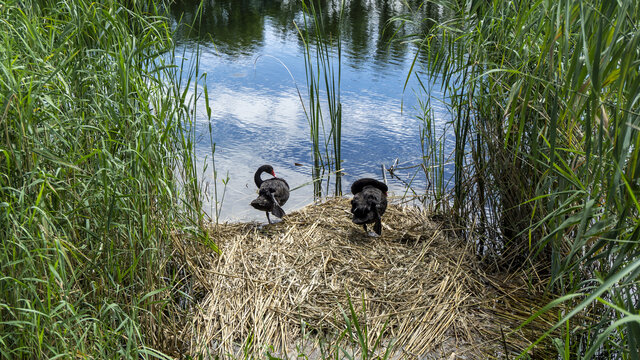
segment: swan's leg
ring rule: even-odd
[[[381,235],[382,228],[381,224],[381,220],[382,219],[378,218],[375,223],[374,228],[375,233],[378,233],[376,234]]]

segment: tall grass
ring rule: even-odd
[[[200,197],[193,169],[193,142],[188,125],[191,119],[186,92],[179,77],[180,70],[164,64],[164,53],[173,47],[162,5],[151,2],[133,2],[66,0],[62,1],[10,1],[0,4],[0,118],[0,238],[0,358],[153,358],[165,356],[155,350],[171,340],[160,329],[168,319],[167,287],[171,285],[166,265],[170,255],[169,246],[172,233],[188,225],[197,231]]]
[[[454,160],[456,166],[453,209],[461,220],[471,223],[486,223],[485,236],[492,242],[480,245],[504,265],[524,263],[528,256],[533,263],[549,263],[550,288],[560,295],[545,311],[560,303],[567,307],[551,330],[564,330],[562,337],[557,339],[564,357],[587,357],[599,356],[638,359],[640,344],[639,292],[640,258],[640,201],[640,161],[640,10],[637,1],[473,1],[465,2],[437,0],[450,17],[416,40],[431,58],[422,70],[434,81],[444,80],[455,140]]]
[[[303,44],[308,95],[308,103],[306,107],[303,100],[302,105],[310,127],[310,135],[312,144],[314,167],[313,165],[314,197],[321,197],[322,191],[320,179],[327,173],[335,172],[336,179],[334,193],[337,197],[342,194],[341,178],[342,174],[341,141],[342,117],[342,105],[340,99],[340,87],[342,55],[340,25],[337,28],[337,34],[327,33],[325,21],[321,12],[317,10],[313,0],[308,2],[302,1],[303,11],[305,15],[303,30],[296,26]],[[325,110],[329,116],[329,134],[327,134],[323,112],[323,96],[326,101]],[[338,16],[338,24],[340,24],[345,3],[341,2]]]

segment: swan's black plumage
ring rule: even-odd
[[[353,183],[351,187],[351,192],[355,195],[351,202],[352,206],[351,211],[353,215],[353,222],[359,225],[363,225],[364,230],[367,231],[367,224],[375,223],[374,230],[380,236],[382,230],[381,221],[381,217],[387,209],[387,193],[388,189],[387,185],[377,180],[369,178],[362,178]]]
[[[285,214],[284,210],[280,207],[285,204],[289,197],[290,192],[288,183],[284,179],[276,177],[272,166],[268,165],[263,165],[254,173],[254,181],[259,190],[258,193],[258,197],[251,202],[251,206],[258,210],[265,211],[269,223],[272,224],[268,213],[270,212],[277,217],[282,218]],[[261,180],[261,175],[264,171],[275,177],[265,180]]]

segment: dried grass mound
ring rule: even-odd
[[[334,199],[287,215],[282,222],[262,227],[255,224],[227,224],[212,228],[211,234],[223,255],[203,251],[200,247],[182,243],[181,250],[195,279],[193,292],[202,294],[195,308],[193,323],[179,335],[189,339],[189,353],[242,354],[247,339],[251,339],[252,348],[262,354],[268,345],[278,357],[286,353],[296,355],[295,345],[313,346],[303,335],[302,323],[319,338],[339,333],[345,329],[344,312],[349,312],[348,296],[359,310],[364,301],[365,313],[359,314],[359,320],[367,324],[371,346],[388,321],[384,335],[385,343],[394,338],[394,358],[484,358],[483,351],[497,353],[521,349],[530,342],[525,335],[500,339],[501,327],[518,325],[523,317],[507,315],[517,307],[512,300],[521,288],[511,287],[508,295],[499,289],[498,280],[489,278],[480,271],[473,253],[440,222],[430,219],[429,215],[415,208],[390,205],[383,217],[382,237],[368,237],[361,227],[351,224],[348,199]],[[496,325],[496,318],[501,319],[501,325]]]

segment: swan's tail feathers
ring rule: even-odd
[[[249,204],[253,207],[258,210],[266,211],[270,208],[268,200],[261,196],[260,196],[254,200]]]

